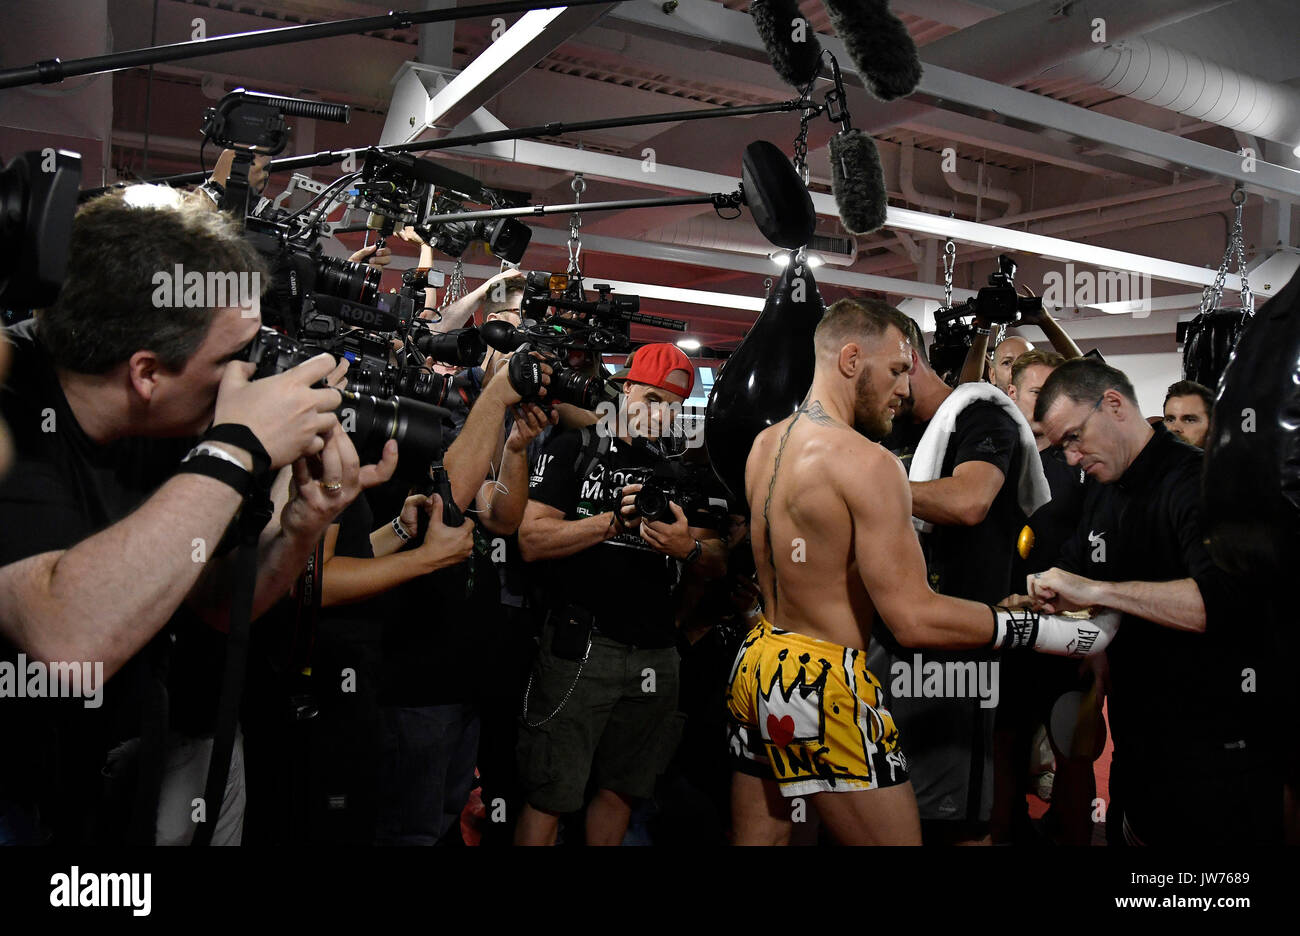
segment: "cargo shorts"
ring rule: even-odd
[[[633,647],[593,632],[588,659],[574,662],[555,656],[551,649],[553,628],[545,627],[538,657],[533,667],[517,750],[520,781],[525,800],[534,808],[556,814],[572,813],[583,808],[588,782],[631,798],[652,797],[657,779],[666,769],[680,741],[684,716],[677,711],[680,658],[675,647],[646,649]]]

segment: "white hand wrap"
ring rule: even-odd
[[[1112,610],[1097,611],[1090,619],[1079,619],[1056,615],[1041,614],[1030,610],[1010,610],[994,606],[995,627],[993,649],[1012,649],[1029,648],[1039,652],[1068,657],[1083,657],[1096,655],[1104,651],[1118,629],[1121,614]]]

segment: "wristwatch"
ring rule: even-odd
[[[702,552],[702,546],[699,540],[697,538],[694,542],[694,547],[682,561],[686,564],[690,564],[699,558]]]

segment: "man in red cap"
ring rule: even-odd
[[[671,520],[638,516],[635,501],[642,482],[666,462],[653,440],[672,432],[674,413],[694,386],[694,367],[684,353],[671,344],[644,345],[615,380],[622,380],[617,419],[552,436],[537,461],[530,480],[530,498],[518,536],[523,559],[538,564],[546,593],[547,616],[540,651],[527,691],[518,752],[521,785],[526,803],[515,832],[518,844],[554,844],[560,816],[583,808],[590,779],[597,790],[586,811],[587,844],[620,844],[626,832],[634,800],[649,797],[676,749],[682,726],[677,710],[679,664],[672,595],[680,576],[718,577],[725,569],[725,545],[714,530],[692,526],[679,504],[670,502]]]

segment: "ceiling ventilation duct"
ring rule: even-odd
[[[1045,70],[1042,75],[1053,79],[1072,78],[1204,121],[1292,146],[1300,142],[1300,92],[1281,84],[1261,80],[1249,74],[1177,48],[1136,37],[1108,45]]]

